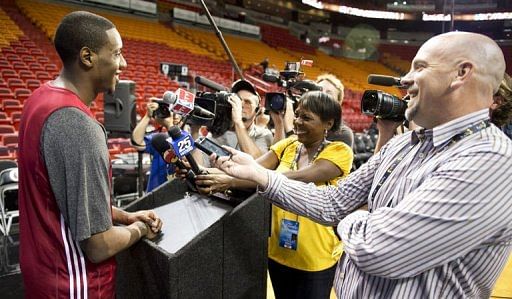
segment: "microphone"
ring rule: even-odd
[[[369,84],[371,84],[383,86],[391,86],[404,87],[401,83],[401,78],[383,75],[370,74],[367,79]]]
[[[177,89],[175,93],[170,91],[166,91],[163,96],[163,101],[171,106],[172,111],[185,116],[191,113],[201,116],[205,117],[214,118],[215,114],[195,104],[195,95],[192,93],[183,89]]]
[[[156,149],[166,163],[170,164],[171,163],[176,165],[180,168],[185,169],[187,168],[182,161],[178,159],[174,150],[171,146],[167,140],[169,138],[168,134],[164,133],[158,133],[153,135],[151,142],[152,146]]]
[[[280,76],[275,74],[267,73],[265,73],[262,75],[262,79],[267,82],[272,83],[276,83],[280,81]]]
[[[228,91],[228,89],[222,85],[218,83],[201,76],[196,76],[195,78],[195,82],[200,85],[205,86],[216,91]]]
[[[200,174],[201,171],[197,163],[191,153],[195,148],[194,140],[191,135],[187,132],[183,131],[177,126],[172,126],[167,133],[171,136],[172,140],[172,146],[178,158],[186,157],[191,166],[192,170],[195,174]]]
[[[318,85],[313,81],[309,80],[303,80],[299,81],[296,81],[291,87],[302,91],[306,90],[307,91],[321,91],[322,89],[322,87]]]

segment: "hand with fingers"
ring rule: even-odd
[[[211,195],[214,193],[227,191],[231,186],[232,177],[223,173],[213,173],[211,174],[201,174],[196,176],[195,181],[197,189],[200,193],[205,194]]]
[[[148,230],[147,238],[152,239],[156,237],[161,230],[163,224],[161,220],[155,212],[151,210],[142,210],[136,212],[128,213],[127,224],[130,224],[135,222],[140,221],[146,224],[149,229]]]
[[[267,174],[267,170],[257,163],[251,155],[234,149],[230,147],[222,146],[232,154],[229,156],[218,156],[215,154],[210,155],[210,163],[227,174],[236,178],[252,181],[265,187],[268,180]]]

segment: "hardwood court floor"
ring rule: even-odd
[[[496,299],[501,299],[503,298],[512,299],[512,255],[510,255],[509,259],[505,268],[498,280],[492,293],[491,298]],[[275,299],[273,291],[271,282],[267,273],[267,299]],[[336,296],[332,290],[330,299],[336,299]]]

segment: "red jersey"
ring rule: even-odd
[[[94,117],[88,107],[81,101],[77,95],[68,90],[51,86],[47,83],[36,90],[25,103],[20,125],[19,140],[19,196],[20,226],[20,264],[25,287],[26,298],[115,298],[115,261],[113,257],[103,262],[94,264],[89,261],[82,251],[78,242],[72,238],[69,227],[64,220],[52,190],[42,153],[41,137],[44,125],[49,116],[58,109],[65,107],[73,107],[79,109],[92,118]]]

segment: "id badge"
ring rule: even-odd
[[[285,248],[291,249],[293,250],[297,250],[298,233],[299,227],[299,222],[291,220],[283,219],[281,222],[280,232],[279,239],[279,246]]]

